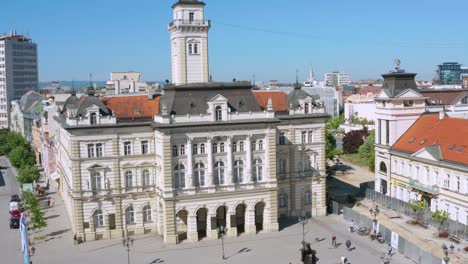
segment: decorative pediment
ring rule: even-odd
[[[123,168],[137,167],[136,166],[136,165],[128,163],[126,163],[120,166]]]
[[[406,89],[399,94],[394,97],[397,98],[422,98],[425,96],[423,96],[417,92],[412,89]]]
[[[200,41],[196,39],[190,39],[186,42],[189,43],[200,43]]]
[[[156,164],[146,161],[141,163],[138,165],[142,167],[154,166]]]
[[[287,155],[288,153],[288,151],[282,150],[278,151],[277,150],[277,155]]]
[[[390,97],[383,88],[377,95],[375,98],[390,98]]]
[[[105,167],[99,164],[95,163],[87,167],[88,170],[103,170],[107,168],[108,167]]]
[[[415,157],[429,160],[434,161],[438,161],[442,160],[442,154],[439,145],[435,145],[433,146],[429,146],[425,147],[414,153],[411,156]]]
[[[213,98],[209,100],[209,102],[214,103],[220,103],[227,102],[228,100],[227,98],[220,94],[217,94],[217,95],[213,97]]]

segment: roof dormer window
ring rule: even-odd
[[[90,116],[90,124],[92,125],[97,124],[97,114],[95,113],[91,113]]]
[[[221,121],[222,119],[222,107],[220,106],[216,106],[215,109],[215,120],[217,121]]]

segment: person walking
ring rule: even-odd
[[[391,244],[388,244],[387,249],[389,257],[390,255],[391,257],[392,252],[392,248]]]
[[[337,234],[333,233],[332,238],[332,244],[335,248],[336,246],[336,235]]]
[[[349,239],[345,241],[347,242],[345,243],[348,251],[351,251],[351,242]]]
[[[341,262],[342,264],[346,264],[348,260],[347,259],[345,256],[341,256]]]

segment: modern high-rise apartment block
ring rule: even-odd
[[[346,85],[350,84],[350,74],[345,72],[340,72],[336,71],[334,72],[326,73],[324,77],[327,86],[339,86]]]
[[[461,78],[462,74],[468,74],[468,67],[463,66],[457,62],[446,62],[438,66],[438,68],[437,72],[439,77],[440,83],[441,84],[460,84],[462,79]]]
[[[10,102],[13,100],[18,100],[29,91],[38,89],[38,72],[37,49],[37,44],[33,43],[31,39],[26,36],[18,34],[14,31],[9,34],[3,34],[0,38],[0,128],[8,128],[10,124]]]

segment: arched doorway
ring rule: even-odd
[[[263,230],[264,229],[263,222],[264,224],[264,219],[265,203],[263,202],[258,202],[255,206],[255,223],[256,231],[257,233]]]
[[[200,208],[196,213],[197,227],[198,239],[200,240],[206,237],[207,235],[207,220],[208,210],[205,208]]]
[[[187,239],[187,222],[188,212],[185,210],[180,210],[176,215],[176,231],[178,239],[178,243],[182,242],[182,241]]]
[[[237,234],[239,235],[245,232],[245,217],[246,207],[244,204],[240,204],[236,207],[235,212],[236,210],[236,216]]]

